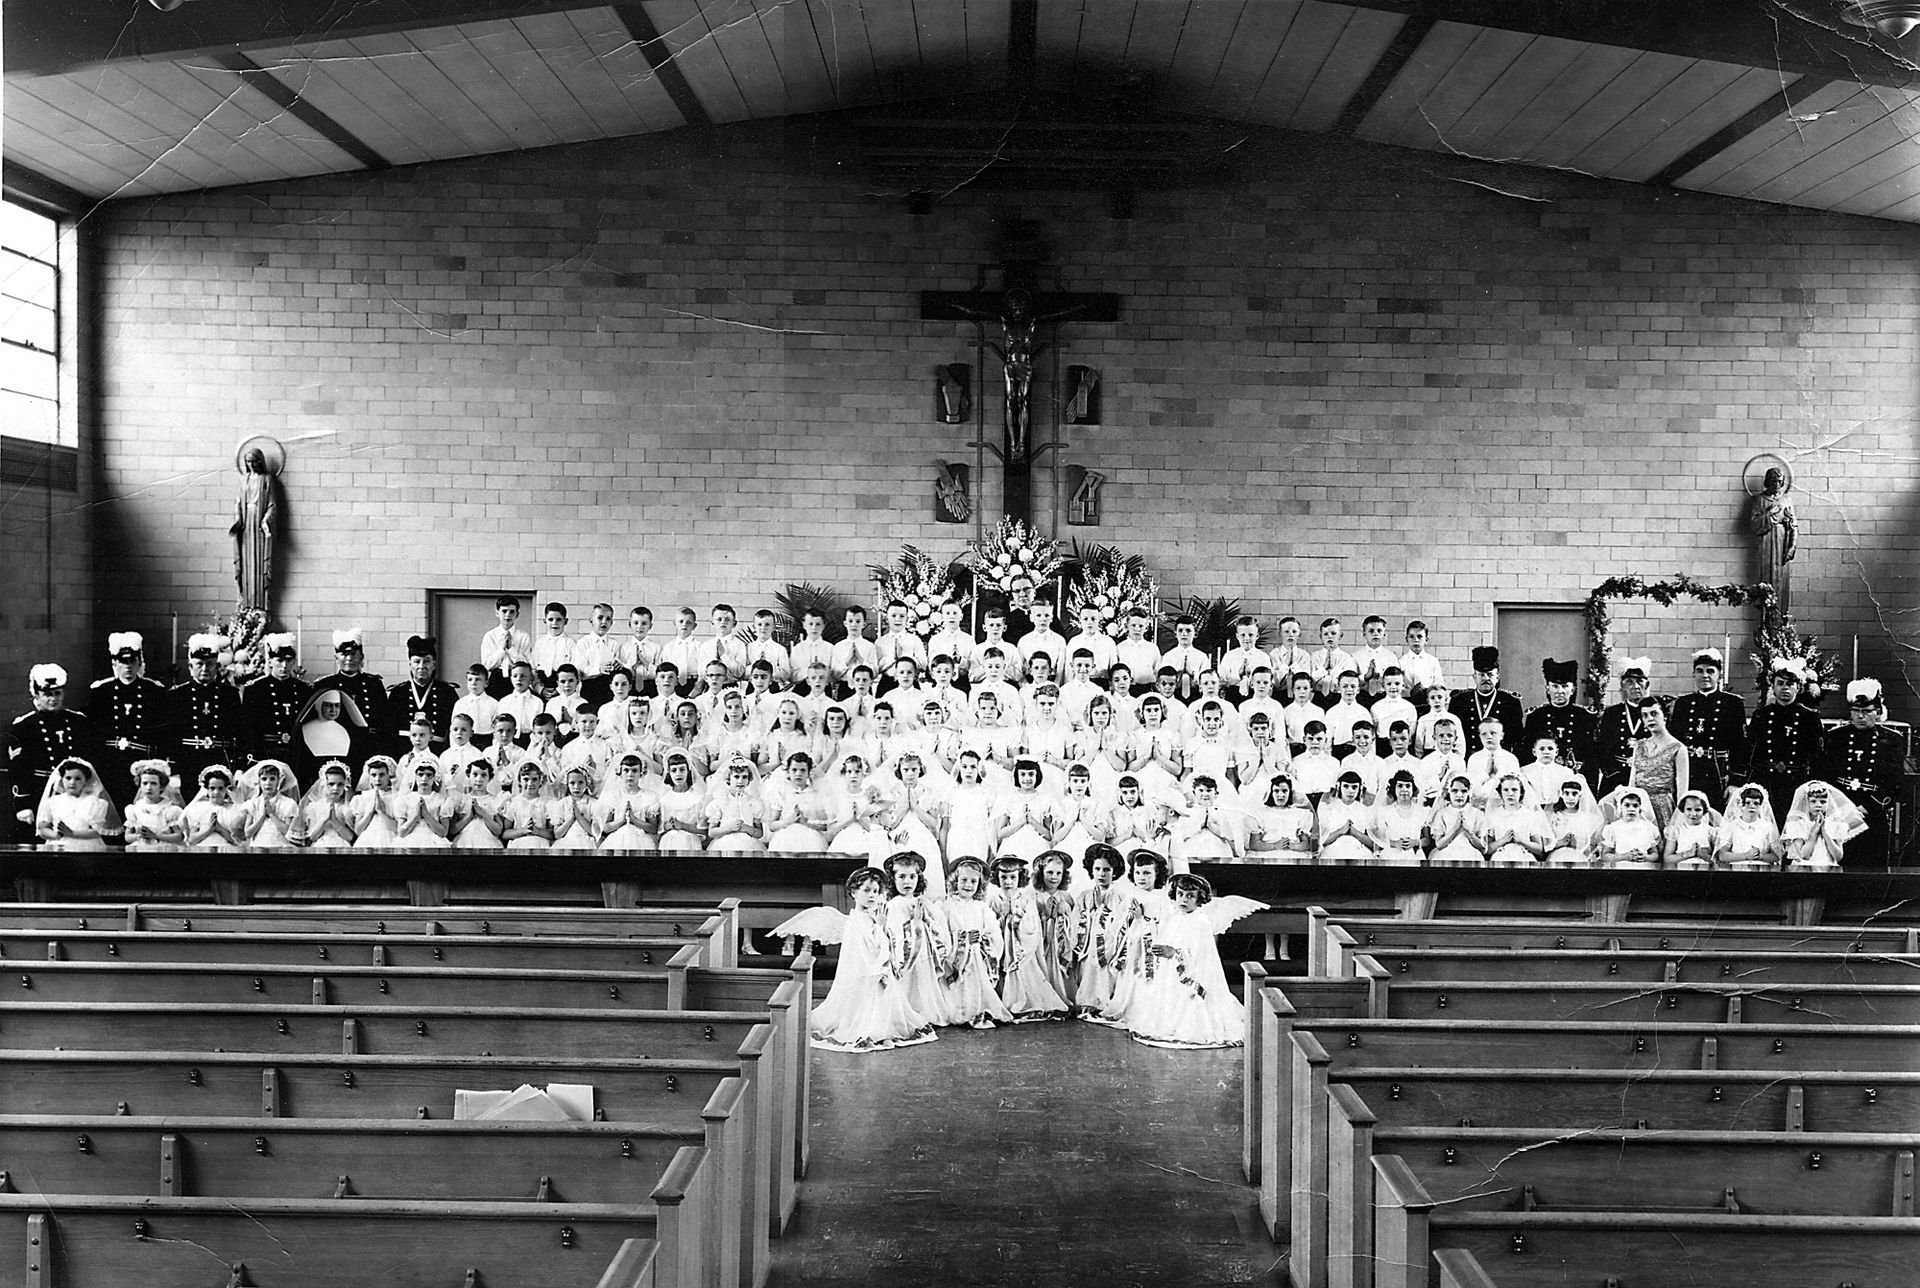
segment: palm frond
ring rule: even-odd
[[[788,644],[803,637],[802,620],[807,613],[816,611],[822,614],[826,623],[826,639],[836,642],[845,635],[843,617],[846,609],[855,603],[833,589],[808,583],[790,584],[774,597],[780,614],[777,629]]]

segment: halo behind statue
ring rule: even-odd
[[[284,467],[285,449],[279,441],[267,435],[253,435],[243,440],[236,449],[234,460],[238,472],[245,473],[245,457],[250,450],[257,449],[262,452],[266,473],[270,476],[277,476]]]
[[[1750,496],[1758,495],[1764,490],[1766,473],[1771,469],[1779,469],[1782,473],[1786,491],[1792,491],[1794,475],[1791,465],[1779,455],[1770,452],[1756,455],[1747,462],[1743,470],[1743,485]]]

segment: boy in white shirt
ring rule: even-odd
[[[490,746],[485,753],[486,761],[492,771],[495,790],[503,790],[512,783],[512,775],[521,761],[525,759],[525,753],[517,744],[517,727],[514,717],[503,710],[495,718]]]
[[[1405,634],[1408,649],[1399,657],[1399,664],[1407,680],[1409,698],[1418,703],[1427,689],[1445,686],[1444,676],[1438,659],[1427,652],[1428,628],[1424,620],[1409,621]]]
[[[629,613],[629,636],[616,644],[616,662],[634,677],[637,685],[642,678],[652,674],[659,658],[659,646],[649,639],[653,626],[653,615],[650,609],[643,606],[636,606]]]
[[[1378,755],[1374,727],[1371,721],[1364,716],[1354,721],[1351,729],[1353,752],[1340,761],[1340,767],[1343,772],[1351,770],[1360,774],[1362,782],[1362,801],[1370,805],[1376,802],[1386,780],[1383,759]]]
[[[1024,677],[1024,657],[1005,637],[1007,622],[1005,613],[998,609],[988,609],[982,619],[982,640],[972,648],[967,659],[967,671],[970,695],[986,677],[985,659],[989,650],[997,651],[1003,659],[1002,680]]]
[[[580,674],[576,666],[570,662],[561,664],[556,674],[556,693],[544,706],[545,713],[554,717],[560,735],[569,735],[574,731],[577,713],[583,710],[591,710],[597,713],[597,705],[592,703],[582,694]]]
[[[1357,671],[1350,667],[1337,678],[1336,689],[1338,700],[1324,712],[1324,718],[1331,738],[1333,754],[1342,759],[1355,750],[1354,729],[1356,722],[1369,718],[1367,709],[1358,702],[1360,679]]]
[[[468,666],[465,677],[466,693],[454,702],[453,715],[466,714],[472,728],[490,728],[498,706],[497,700],[488,694],[487,689],[490,677],[488,667],[480,662]]]
[[[439,768],[439,756],[430,749],[434,731],[431,721],[423,715],[414,717],[408,728],[409,748],[397,761],[396,781],[409,784],[413,782],[414,771],[421,763],[427,763]]]
[[[957,667],[956,658],[940,652],[931,659],[930,678],[920,688],[923,719],[926,702],[937,702],[946,713],[946,724],[956,728],[963,727],[968,721],[968,698],[955,682]]]
[[[607,700],[608,692],[605,676],[617,665],[618,640],[609,634],[613,621],[613,610],[610,604],[602,602],[593,605],[590,615],[590,633],[573,641],[571,660],[580,673],[582,692],[596,705]]]
[[[1291,678],[1296,673],[1312,674],[1312,656],[1300,647],[1301,624],[1296,617],[1286,616],[1279,621],[1280,642],[1268,655],[1274,672],[1276,685],[1289,695],[1292,691]]]
[[[576,717],[576,735],[562,745],[560,755],[563,783],[566,771],[577,765],[588,769],[595,795],[604,787],[616,756],[615,750],[608,740],[600,736],[597,710],[590,707],[581,710]]]
[[[848,675],[845,691],[840,695],[839,704],[849,715],[851,736],[863,736],[871,717],[876,699],[874,669],[862,661],[854,665]]]
[[[1175,645],[1159,659],[1159,668],[1172,667],[1178,678],[1176,694],[1183,701],[1192,703],[1198,691],[1197,680],[1200,674],[1212,669],[1209,657],[1194,646],[1198,626],[1194,618],[1183,615],[1174,622]]]
[[[1129,613],[1125,625],[1126,635],[1115,647],[1115,662],[1126,663],[1140,696],[1154,685],[1153,678],[1160,664],[1160,651],[1156,642],[1149,634],[1153,621],[1147,612],[1136,610]]]
[[[1085,648],[1071,648],[1071,678],[1060,687],[1060,702],[1058,710],[1076,729],[1085,727],[1088,704],[1102,692],[1094,677],[1096,662],[1094,652]]]
[[[1243,731],[1249,727],[1254,716],[1262,714],[1267,716],[1277,741],[1285,744],[1282,704],[1272,697],[1273,673],[1270,666],[1263,664],[1254,667],[1244,678],[1246,695],[1237,708],[1236,717]]]
[[[1067,639],[1052,628],[1056,614],[1054,602],[1047,597],[1036,597],[1028,613],[1032,626],[1015,641],[1027,665],[1026,679],[1031,683],[1037,683],[1031,672],[1032,659],[1036,653],[1045,653],[1052,661],[1056,675],[1069,654]]]
[[[1410,731],[1418,724],[1419,714],[1417,708],[1404,697],[1405,676],[1397,664],[1386,667],[1382,677],[1382,693],[1370,706],[1376,730],[1390,730],[1394,722],[1405,721]]]
[[[703,731],[720,718],[722,697],[727,693],[737,691],[737,686],[724,663],[716,658],[708,660],[704,665],[702,680],[694,696]]]
[[[1264,806],[1267,784],[1272,777],[1289,772],[1292,758],[1285,744],[1276,739],[1277,723],[1264,711],[1256,711],[1249,716],[1245,726],[1247,739],[1239,748],[1236,757],[1236,779],[1244,806]]]
[[[699,622],[698,614],[690,607],[681,607],[676,616],[676,635],[659,648],[659,662],[672,664],[679,680],[684,683],[702,674],[702,664],[707,650],[696,634]]]
[[[800,681],[790,692],[798,705],[803,722],[810,731],[818,732],[827,706],[832,702],[832,687],[828,662],[816,658],[809,663]]]
[[[1292,768],[1297,793],[1310,797],[1317,806],[1320,795],[1331,789],[1341,770],[1341,764],[1328,751],[1329,736],[1324,721],[1316,719],[1306,722],[1303,732],[1305,743],[1303,751],[1293,757]]]
[[[844,687],[855,665],[863,664],[878,671],[878,653],[874,643],[866,638],[867,614],[865,607],[854,605],[845,610],[843,618],[845,638],[833,645],[829,660],[829,671],[832,684]]]
[[[744,697],[749,722],[756,732],[768,730],[774,723],[779,703],[786,694],[774,688],[775,667],[769,659],[760,658],[749,665],[747,688]]]
[[[510,690],[511,667],[514,662],[531,659],[532,637],[528,632],[517,627],[521,606],[518,597],[503,594],[496,599],[496,614],[498,625],[483,634],[480,649],[481,662],[489,675],[488,693],[496,698]]]
[[[1305,725],[1317,721],[1324,725],[1322,710],[1314,700],[1314,684],[1309,674],[1297,671],[1289,679],[1290,702],[1282,710],[1283,730],[1293,756],[1298,756],[1305,748]]]
[[[1396,719],[1385,726],[1389,753],[1381,758],[1382,783],[1390,782],[1395,773],[1404,770],[1413,776],[1417,786],[1422,781],[1421,760],[1411,754],[1412,736],[1412,724],[1404,719]]]
[[[899,657],[910,657],[919,669],[924,670],[928,661],[924,642],[909,627],[910,610],[902,600],[892,600],[886,607],[885,629],[875,642],[876,672],[883,674],[889,674]]]
[[[653,705],[663,716],[671,706],[671,699],[681,695],[682,684],[680,671],[676,664],[663,657],[655,665],[650,683],[642,692],[655,700]]]
[[[962,610],[959,604],[949,601],[939,608],[939,625],[927,642],[928,670],[933,669],[935,659],[942,655],[951,658],[957,671],[953,679],[955,686],[963,690],[966,686],[965,668],[971,656],[974,645],[973,637],[962,625]]]
[[[731,604],[717,603],[712,607],[710,618],[713,634],[703,651],[701,662],[704,675],[705,662],[711,660],[720,662],[726,670],[728,683],[743,681],[750,662],[745,642],[737,638],[737,613]]]
[[[1483,801],[1491,796],[1498,779],[1508,773],[1518,774],[1521,767],[1516,756],[1503,748],[1504,726],[1496,719],[1489,718],[1480,723],[1481,749],[1468,757],[1465,772],[1471,781],[1473,794],[1476,800]]]
[[[544,711],[544,700],[533,688],[534,670],[532,662],[518,662],[513,665],[511,673],[512,692],[498,700],[497,713],[511,716],[517,728],[530,728],[534,718]]]
[[[1181,759],[1183,775],[1190,785],[1197,776],[1211,777],[1217,782],[1228,782],[1236,761],[1235,749],[1226,732],[1224,704],[1217,699],[1206,699],[1198,707],[1198,730],[1181,744]]]
[[[1255,669],[1264,668],[1271,670],[1271,662],[1267,652],[1258,647],[1259,624],[1255,618],[1243,615],[1234,622],[1236,645],[1224,654],[1217,668],[1231,698],[1237,702],[1242,702],[1251,695],[1250,676]]]
[[[1313,653],[1311,670],[1317,691],[1324,700],[1337,694],[1340,678],[1346,671],[1358,671],[1353,658],[1340,647],[1343,629],[1339,618],[1329,617],[1321,622],[1320,632],[1322,647]]]
[[[1356,669],[1360,672],[1362,684],[1361,695],[1362,704],[1371,707],[1373,700],[1385,693],[1384,680],[1386,669],[1398,663],[1395,654],[1385,647],[1387,624],[1383,617],[1374,614],[1366,617],[1363,623],[1363,646],[1353,654]]]
[[[983,645],[979,657],[981,670],[969,692],[969,699],[977,706],[979,699],[984,693],[991,692],[996,695],[998,710],[1010,723],[1018,723],[1023,717],[1022,703],[1013,685],[1008,682],[1009,660],[1007,654],[1012,646]]]
[[[1430,726],[1434,745],[1429,753],[1420,757],[1420,768],[1417,777],[1423,800],[1436,800],[1445,790],[1445,786],[1453,777],[1466,773],[1466,754],[1464,750],[1464,738],[1457,718],[1443,710]]]
[[[450,745],[438,757],[443,779],[450,791],[462,793],[467,792],[466,766],[473,761],[486,759],[486,752],[472,742],[476,723],[469,714],[457,711],[451,718],[449,731]]]
[[[1113,715],[1113,727],[1122,732],[1130,732],[1139,726],[1138,713],[1139,698],[1135,696],[1132,672],[1124,662],[1117,659],[1109,673],[1105,692]]]
[[[565,605],[558,601],[550,601],[543,607],[543,618],[546,633],[533,642],[531,658],[536,674],[535,688],[543,695],[550,695],[557,691],[555,681],[559,665],[571,661],[572,640],[565,634],[569,618]]]
[[[755,612],[753,620],[754,638],[746,642],[745,649],[750,671],[754,663],[765,662],[768,666],[771,687],[784,689],[792,683],[791,661],[787,648],[775,638],[776,617],[772,610],[763,608]]]
[[[1152,692],[1161,697],[1165,712],[1165,725],[1183,740],[1197,732],[1198,724],[1187,703],[1176,696],[1180,678],[1179,674],[1172,666],[1159,666],[1154,674]]]
[[[796,686],[808,674],[816,662],[825,666],[830,676],[833,657],[833,646],[824,639],[825,617],[819,611],[807,610],[802,615],[803,637],[789,649],[790,665]]]
[[[1116,645],[1102,628],[1099,609],[1087,607],[1081,609],[1078,614],[1079,632],[1066,643],[1071,672],[1073,657],[1081,650],[1087,651],[1092,660],[1092,679],[1103,682],[1117,657]],[[1063,710],[1068,705],[1063,685]]]

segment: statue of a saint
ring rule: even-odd
[[[1790,613],[1788,569],[1796,550],[1796,520],[1789,494],[1790,486],[1782,469],[1775,467],[1766,470],[1762,491],[1753,496],[1749,518],[1750,531],[1757,541],[1760,579],[1772,585],[1776,596],[1772,612],[1776,621]]]
[[[234,540],[234,566],[240,604],[244,607],[267,609],[271,582],[275,519],[277,506],[275,474],[269,470],[265,453],[259,446],[251,446],[243,453],[240,464],[242,479],[238,496],[236,518],[229,530]]]

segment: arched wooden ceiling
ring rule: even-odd
[[[867,162],[896,187],[933,187],[977,171],[983,128],[1008,170],[1093,153],[1145,180],[1169,157],[1203,149],[1206,130],[1248,123],[1910,222],[1920,221],[1920,77],[1897,45],[1839,21],[1840,0],[1350,0],[535,0],[518,4],[474,0],[192,0],[167,13],[135,0],[10,0],[6,12],[4,142],[8,186],[80,202],[378,168],[729,122],[826,112],[854,112]],[[993,134],[1015,103],[1029,105],[1018,136]],[[1092,86],[1113,92],[1093,110],[1061,110]]]

